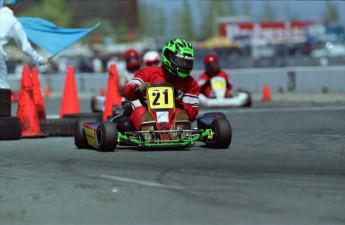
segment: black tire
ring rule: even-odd
[[[242,90],[241,92],[243,92],[247,94],[249,99],[248,99],[247,103],[242,106],[242,107],[246,108],[244,107],[251,107],[252,105],[252,99],[251,94],[247,91]]]
[[[69,114],[65,114],[63,115],[63,119],[71,119],[78,120],[86,118],[90,119],[93,118],[97,119],[97,121],[102,121],[103,115],[103,113],[101,112],[96,112],[94,113],[81,113]]]
[[[210,116],[218,118],[226,118],[225,114],[222,112],[208,112],[210,113],[206,113],[202,116],[207,117],[205,116]]]
[[[87,141],[83,127],[83,123],[86,122],[92,122],[90,121],[86,121],[86,119],[79,119],[81,120],[76,120],[74,126],[74,142],[77,148],[81,149],[85,148],[89,148],[89,145]]]
[[[0,140],[17,140],[21,138],[22,134],[22,128],[20,120],[18,117],[0,117]]]
[[[0,116],[7,117],[11,117],[11,95],[12,93],[10,89],[0,89]]]
[[[40,120],[40,126],[41,132],[46,134],[49,136],[73,136],[74,122],[74,120],[66,119],[48,119],[44,120]]]
[[[206,143],[207,146],[213,148],[221,149],[225,149],[229,147],[231,143],[232,137],[232,131],[230,123],[226,118],[221,118],[217,119],[214,119],[212,123],[211,128],[214,133],[213,139],[209,142]]]
[[[98,150],[102,152],[106,152],[115,151],[117,144],[117,131],[116,127],[114,123],[109,121],[105,121],[107,122],[102,122],[98,125],[96,133],[97,138],[96,139],[96,145]]]

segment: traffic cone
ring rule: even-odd
[[[67,69],[67,71],[64,89],[62,99],[60,113],[60,119],[62,119],[64,114],[69,114],[80,113],[80,109],[77,91],[74,73],[74,68],[70,65]]]
[[[50,96],[51,90],[49,86],[45,86],[44,90],[44,94],[45,98],[49,98]]]
[[[115,64],[112,64],[109,69],[108,85],[107,88],[105,103],[105,107],[103,113],[103,121],[107,120],[108,117],[112,115],[112,109],[114,105],[121,105],[122,103],[122,99],[120,94],[119,85],[119,79],[117,69]]]
[[[30,74],[30,70],[28,66],[24,66],[23,70],[20,90],[20,94],[18,103],[17,116],[20,120],[22,127],[22,137],[31,137],[40,136],[41,134],[38,115],[37,113],[33,96],[32,85]]]
[[[39,119],[46,119],[46,113],[43,99],[42,95],[42,91],[40,87],[40,83],[38,75],[38,71],[36,67],[35,66],[32,70],[32,86],[33,96],[37,113]]]
[[[106,92],[105,88],[103,87],[105,86],[101,86],[100,90],[99,91],[99,95],[104,96],[105,96]]]
[[[262,97],[262,101],[270,101],[271,99],[270,90],[268,84],[265,83],[263,86]]]

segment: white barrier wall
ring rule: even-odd
[[[293,67],[271,68],[247,69],[241,69],[225,70],[229,73],[235,90],[244,89],[252,93],[261,93],[263,84],[267,83],[269,85],[271,93],[284,92],[309,93],[319,93],[323,92],[338,93],[345,93],[345,66],[336,66],[332,67]],[[78,92],[93,92],[97,93],[102,86],[107,88],[108,74],[106,73],[99,74],[81,73],[75,75]],[[40,74],[40,83],[42,89],[48,85],[52,91],[59,92],[63,91],[65,80],[65,74]],[[13,91],[19,90],[21,75],[9,74],[9,82]],[[193,77],[197,78],[202,71],[200,70],[195,70],[191,73]]]

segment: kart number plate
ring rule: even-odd
[[[214,77],[211,81],[212,88],[215,89],[222,89],[226,88],[226,82],[224,78],[220,77]]]
[[[151,87],[147,89],[148,100],[149,106],[152,109],[165,109],[174,108],[174,101],[173,88],[169,87]]]

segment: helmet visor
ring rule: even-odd
[[[171,61],[175,67],[176,66],[182,73],[182,71],[187,72],[188,70],[188,73],[193,69],[194,57],[190,57],[190,56],[173,53],[171,53],[170,56]]]

